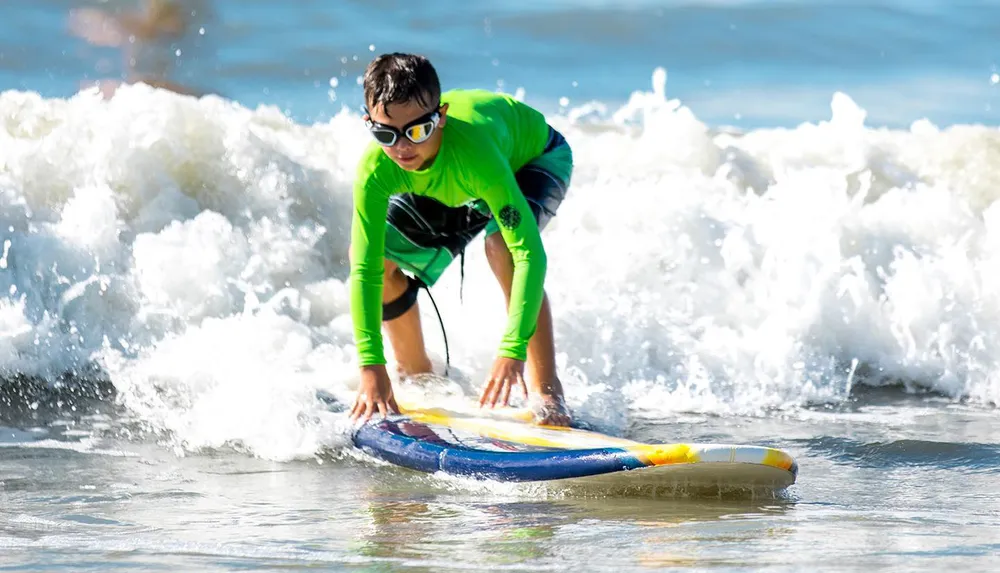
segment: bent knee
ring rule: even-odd
[[[397,290],[400,284],[405,286],[407,279],[404,273],[396,263],[386,258],[387,259],[383,259],[384,279],[384,290]],[[353,266],[354,260],[354,256],[353,249],[349,245],[348,252],[348,257],[349,261]]]
[[[383,301],[389,301],[395,299],[402,293],[408,289],[410,282],[408,278],[401,268],[395,263],[385,259],[384,267],[383,292]]]
[[[398,265],[394,262],[388,259],[384,259],[384,271],[386,276],[394,275],[398,273],[402,275],[402,272]]]

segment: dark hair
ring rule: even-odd
[[[440,83],[436,71],[427,58],[418,55],[397,53],[379,55],[367,66],[363,79],[365,103],[369,111],[380,104],[388,116],[387,107],[392,104],[402,104],[412,100],[425,108],[438,104],[441,93]]]

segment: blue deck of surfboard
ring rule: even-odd
[[[634,454],[619,448],[580,449],[569,451],[552,448],[528,447],[492,439],[489,444],[495,447],[509,447],[509,452],[472,447],[444,439],[428,425],[395,416],[363,425],[353,436],[355,445],[372,455],[401,466],[420,471],[433,473],[439,471],[461,476],[508,481],[530,481],[575,478],[647,467]]]

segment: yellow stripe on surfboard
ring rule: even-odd
[[[653,466],[683,463],[697,463],[700,459],[697,451],[687,444],[679,444],[649,445],[644,444],[627,447],[627,450],[641,460],[645,464]]]
[[[477,433],[482,436],[534,446],[565,449],[576,448],[627,447],[643,444],[638,442],[574,428],[536,424],[530,411],[507,408],[505,412],[484,409],[480,412],[468,412],[439,408],[423,408],[397,400],[401,413],[419,422],[445,426]]]
[[[769,448],[761,463],[765,465],[776,467],[785,470],[791,470],[794,464],[793,458],[787,453],[780,450]]]
[[[457,409],[441,407],[420,407],[415,403],[397,398],[401,413],[418,422],[462,430],[482,436],[530,446],[562,449],[621,448],[636,456],[644,465],[653,466],[707,462],[752,463],[790,471],[794,464],[793,458],[782,450],[756,446],[675,443],[669,444],[649,444],[580,429],[536,424],[531,410],[507,407],[495,409],[462,406]]]

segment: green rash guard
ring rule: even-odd
[[[534,333],[542,299],[547,260],[536,221],[515,179],[515,171],[541,155],[547,142],[549,126],[541,113],[509,96],[483,90],[456,90],[443,93],[441,102],[448,104],[446,125],[441,128],[441,147],[431,166],[419,171],[407,171],[399,167],[375,141],[370,144],[359,163],[353,194],[354,206],[351,237],[352,254],[350,292],[355,339],[361,366],[385,363],[381,328],[386,221],[389,198],[392,194],[409,193],[431,197],[452,208],[483,201],[496,221],[513,258],[514,270],[507,324],[498,355],[525,361],[528,341]]]

